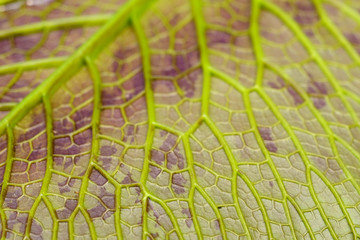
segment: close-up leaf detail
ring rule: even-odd
[[[143,239],[190,239],[360,239],[360,1],[356,0],[18,0],[0,0],[0,239]]]

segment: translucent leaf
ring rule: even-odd
[[[279,239],[360,239],[360,55],[360,4],[354,0],[120,0],[18,0],[0,0],[0,239]]]

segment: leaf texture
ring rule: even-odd
[[[0,0],[0,227],[1,239],[356,239],[360,238],[360,16],[360,4],[355,0],[108,0],[66,0],[62,1],[38,0],[14,1]]]

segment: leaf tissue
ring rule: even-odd
[[[127,239],[131,240],[178,239],[230,239],[360,239],[360,2],[356,0],[18,0],[0,0],[0,239]]]

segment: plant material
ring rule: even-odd
[[[0,0],[0,227],[1,239],[277,239],[360,239],[360,2],[356,0],[102,0],[32,0],[20,1]]]

